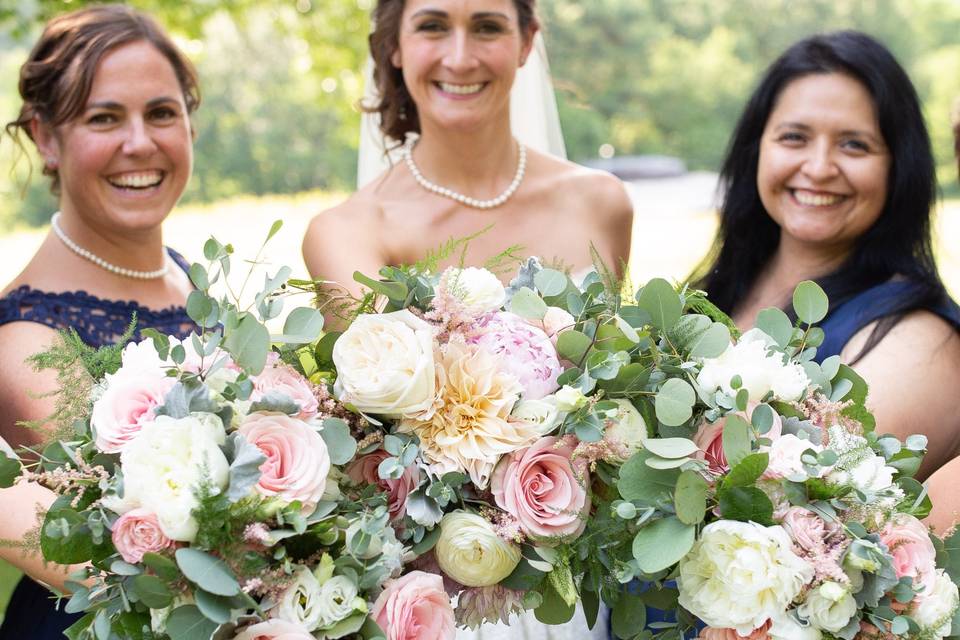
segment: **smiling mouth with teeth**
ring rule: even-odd
[[[848,196],[836,194],[817,194],[806,191],[793,189],[789,191],[796,201],[803,206],[816,207],[826,207],[833,206],[845,200]]]
[[[436,82],[435,84],[444,92],[457,95],[470,95],[480,92],[485,87],[486,83],[462,84],[455,84],[443,82]]]
[[[149,171],[145,172],[127,173],[121,175],[109,177],[108,182],[114,186],[123,189],[148,189],[157,186],[163,181],[165,174],[161,171]]]

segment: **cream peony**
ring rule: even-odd
[[[127,445],[121,454],[121,464],[124,480],[124,496],[122,500],[106,501],[108,507],[112,504],[123,513],[139,507],[156,514],[161,529],[168,539],[191,542],[197,533],[197,524],[191,513],[199,505],[195,491],[204,482],[217,491],[227,487],[229,465],[220,448],[226,438],[220,419],[211,414],[197,414],[181,419],[160,416],[153,422],[144,426],[139,436]]]
[[[958,587],[944,571],[941,569],[937,571],[932,589],[926,593],[912,612],[912,615],[917,622],[936,638],[944,638],[950,635],[952,618],[960,603],[960,593]]]
[[[439,566],[449,577],[466,586],[473,587],[483,587],[497,584],[511,574],[521,560],[521,552],[516,544],[503,540],[495,531],[490,523],[479,515],[458,511],[444,516],[440,523],[441,533],[434,551]]]
[[[433,351],[433,328],[407,310],[383,314],[364,314],[357,318],[335,343],[332,356],[337,368],[337,379],[334,386],[334,393],[339,400],[353,405],[362,412],[392,416],[414,415],[429,412],[436,397],[436,376]]]
[[[718,358],[705,358],[697,380],[698,385],[709,394],[719,389],[730,395],[737,393],[730,384],[733,377],[739,375],[742,382],[742,388],[748,389],[750,402],[759,402],[771,391],[776,398],[788,402],[798,400],[809,385],[809,380],[800,365],[784,362],[784,355],[778,352],[768,352],[769,336],[756,329],[752,329],[742,335],[737,343],[728,347]]]
[[[798,608],[797,613],[817,628],[821,630],[835,633],[845,628],[857,611],[857,603],[847,588],[835,582],[829,581],[823,583],[808,594],[805,602]]]
[[[521,388],[516,378],[502,371],[497,358],[482,348],[453,340],[438,352],[436,368],[437,386],[440,390],[438,407],[429,419],[408,418],[400,423],[398,431],[414,433],[419,437],[423,454],[431,466],[431,471],[438,475],[452,471],[467,472],[478,488],[485,488],[495,465],[501,456],[528,445],[539,436],[538,428],[528,423],[508,420]]]
[[[504,287],[496,275],[486,269],[473,267],[469,267],[462,269],[452,267],[446,269],[441,276],[440,286],[460,300],[472,311],[479,313],[484,313],[499,310],[504,303],[506,296]]]
[[[814,575],[813,567],[793,553],[791,540],[781,526],[765,527],[756,523],[721,520],[707,525],[691,551],[681,562],[679,568],[679,604],[712,627],[735,629],[744,636],[763,625],[774,616],[783,613]]]

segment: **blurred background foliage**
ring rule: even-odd
[[[815,32],[845,28],[862,29],[888,44],[911,74],[922,96],[944,184],[954,188],[950,117],[960,90],[960,3],[955,0],[539,0],[568,152],[572,159],[582,161],[604,154],[666,154],[682,158],[690,169],[716,170],[742,104],[765,66],[794,40]],[[208,202],[244,194],[291,193],[312,189],[349,190],[354,182],[359,120],[356,104],[363,93],[362,71],[372,0],[136,0],[130,3],[157,16],[199,67],[204,102],[194,121],[197,129],[195,176],[184,200]],[[16,72],[46,18],[84,4],[84,0],[0,0],[0,115],[6,122],[16,114]],[[6,138],[0,148],[0,179],[0,229],[45,223],[55,205],[37,171],[28,182],[30,164]]]

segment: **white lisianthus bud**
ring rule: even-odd
[[[588,401],[586,396],[577,388],[566,385],[554,394],[557,404],[559,410],[565,412],[572,412],[584,406]]]
[[[441,286],[458,298],[466,305],[472,309],[482,313],[497,310],[503,305],[506,297],[503,285],[497,277],[490,271],[482,268],[470,267],[462,269],[452,267],[445,270],[441,277]]]
[[[271,613],[272,617],[277,618],[300,625],[311,632],[321,625],[324,611],[322,605],[321,586],[315,575],[306,566],[301,566],[294,577],[294,581],[282,594],[277,605]]]
[[[329,627],[351,615],[356,611],[366,611],[366,603],[364,599],[358,596],[357,586],[347,576],[334,576],[322,583],[317,603],[317,608],[319,615],[319,628]]]
[[[562,423],[565,414],[559,410],[557,401],[555,396],[551,395],[537,400],[521,400],[514,407],[510,417],[511,420],[519,420],[535,426],[537,432],[541,435],[547,435]]]
[[[857,607],[856,601],[846,588],[835,582],[828,581],[808,594],[807,599],[798,609],[797,613],[819,629],[833,633],[842,630],[856,613]]]
[[[491,524],[481,516],[461,511],[457,511],[444,516],[440,523],[441,533],[435,548],[435,554],[440,568],[454,580],[466,586],[475,587],[482,587],[494,585],[509,576],[519,563],[521,556],[520,548],[516,544],[503,540],[494,530]]]

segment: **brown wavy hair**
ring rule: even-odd
[[[123,5],[102,5],[81,9],[50,19],[21,69],[18,88],[22,101],[19,117],[6,124],[5,130],[22,147],[20,131],[35,143],[30,124],[35,118],[52,127],[58,127],[82,114],[89,96],[98,64],[103,57],[119,46],[140,41],[149,42],[171,63],[181,88],[188,113],[194,112],[201,102],[197,75],[193,66],[154,19],[143,13]],[[59,177],[56,169],[44,165],[43,173],[51,177],[51,190],[56,194],[59,189]]]
[[[420,124],[416,106],[403,80],[402,70],[392,65],[392,57],[399,47],[399,35],[405,0],[378,0],[373,16],[373,30],[369,37],[369,49],[374,65],[374,81],[379,98],[377,103],[360,107],[366,112],[380,114],[380,131],[398,144],[402,143],[408,132],[420,133]],[[539,26],[536,10],[536,0],[513,0],[517,13],[521,33],[526,34],[530,28]]]

